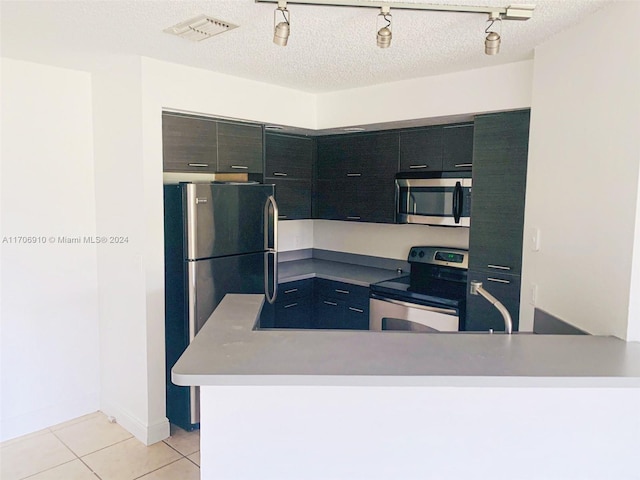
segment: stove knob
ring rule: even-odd
[[[424,251],[420,251],[418,255],[419,255],[420,258],[423,258],[425,255]]]
[[[412,257],[416,257],[417,253],[416,250],[411,250],[410,256]]]

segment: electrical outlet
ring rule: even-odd
[[[539,228],[536,227],[531,229],[531,247],[532,251],[536,252],[540,250],[540,232]]]
[[[538,285],[536,284],[531,284],[530,289],[530,305],[535,306],[537,302],[538,292]]]

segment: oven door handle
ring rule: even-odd
[[[437,307],[426,306],[418,304],[406,302],[398,300],[386,298],[382,298],[375,296],[377,297],[372,297],[372,299],[398,305],[409,308],[414,308],[427,311],[451,315],[457,315],[457,310]]]

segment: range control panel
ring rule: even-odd
[[[453,249],[444,247],[420,246],[415,246],[410,249],[408,258],[408,262],[413,263],[420,263],[446,266],[455,268],[468,269],[468,250]]]

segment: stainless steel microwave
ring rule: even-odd
[[[410,174],[399,174],[396,178],[396,222],[443,226],[464,227],[470,227],[471,197],[472,178],[463,178],[459,173],[435,172],[426,172],[410,178]]]

